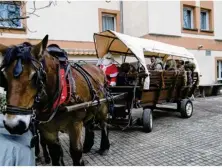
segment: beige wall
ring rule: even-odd
[[[222,14],[222,1],[214,1],[214,23],[215,35],[215,39],[219,39],[222,40],[222,18],[221,20]]]
[[[181,35],[180,18],[180,2],[178,1],[123,1],[123,5],[124,27],[124,33],[130,35],[139,37],[149,33],[155,34],[159,34],[170,35],[179,36]]]
[[[180,5],[180,1],[149,1],[148,4],[148,8],[149,24],[148,22],[149,28],[149,33],[156,34],[170,35],[177,36],[181,36],[181,28]]]
[[[216,57],[220,57],[222,60],[222,51],[213,51],[211,52],[211,56],[206,56],[205,50],[190,50],[195,56],[199,65],[199,66],[201,73],[202,76],[200,80],[200,84],[211,84],[216,82],[216,66],[215,59]]]
[[[123,1],[123,13],[124,29],[124,33],[130,35],[139,37],[144,35],[148,33],[148,2],[146,1]]]
[[[222,51],[217,51],[217,49],[221,49],[220,44],[216,44],[214,40],[217,39],[222,40],[222,23],[221,19],[222,13],[222,1],[213,1],[213,9],[214,15],[213,19],[214,35],[210,35],[186,33],[182,31],[182,23],[183,21],[181,15],[181,5],[180,1],[150,1],[146,2],[134,1],[132,2],[124,2],[124,19],[125,32],[124,33],[135,36],[141,36],[141,34],[148,34],[143,37],[149,38],[167,43],[172,43],[172,40],[176,40],[171,36],[181,36],[174,43],[174,45],[184,46],[183,47],[189,46],[192,48],[187,48],[194,54],[199,64],[202,76],[200,80],[200,84],[210,84],[216,82],[216,69],[215,58],[217,57],[222,58]],[[211,56],[205,56],[206,48],[211,50]],[[168,35],[168,38],[164,38],[160,36],[150,36],[150,34],[163,35]],[[201,5],[201,1],[197,1],[194,4],[198,9]],[[199,45],[203,45],[202,50],[194,50],[193,48],[197,49]],[[143,22],[139,19],[144,19],[143,24],[140,24]],[[186,43],[193,44],[192,47]],[[137,26],[133,25],[137,23]]]
[[[40,17],[33,16],[29,19],[27,19],[27,24],[29,29],[37,32],[32,32],[28,31],[27,34],[7,34],[3,33],[0,37],[22,38],[41,39],[47,34],[49,34],[49,38],[52,40],[81,41],[93,41],[93,33],[99,32],[99,21],[98,8],[101,8],[115,10],[119,10],[120,5],[118,1],[111,1],[109,4],[104,1],[71,1],[71,3],[64,1],[57,1],[57,6],[52,6],[36,12]],[[47,4],[49,1],[36,1],[37,7],[41,7]],[[28,1],[27,6],[27,11],[29,11],[33,4],[32,2]]]
[[[168,43],[172,42],[174,45],[189,46],[188,49],[197,49],[198,45],[204,44],[204,49],[214,48],[212,52],[212,56],[205,56],[205,50],[191,50],[197,59],[202,73],[201,84],[209,84],[215,82],[215,57],[222,57],[222,51],[215,51],[221,49],[221,44],[219,43],[215,44],[214,39],[222,40],[222,1],[213,1],[214,13],[214,36],[185,33],[181,33],[181,10],[180,1],[123,1],[124,33],[133,36],[141,37],[150,33],[153,34],[159,34],[168,35],[168,37],[162,38],[164,36],[152,36],[152,39],[157,40],[161,38],[163,42]],[[93,41],[93,33],[98,32],[99,30],[99,16],[98,9],[100,8],[114,10],[120,10],[120,3],[117,1],[112,1],[108,3],[104,1],[71,1],[71,3],[67,3],[66,1],[57,1],[57,5],[46,9],[37,11],[37,14],[41,17],[32,16],[27,22],[29,29],[37,32],[32,32],[28,31],[27,34],[14,34],[4,33],[0,35],[2,42],[4,37],[9,37],[13,39],[42,39],[48,33],[51,40],[60,40],[60,43],[70,41],[81,41],[80,43],[71,45],[72,44],[63,45],[67,48],[93,48],[91,44],[87,44],[81,43],[82,41]],[[90,59],[90,60],[97,59],[95,56],[73,56],[69,59],[81,60]],[[43,6],[49,2],[36,1],[37,6]],[[27,4],[27,11],[29,11],[33,3],[29,1]],[[200,2],[196,0],[196,7],[200,6]],[[181,36],[181,38],[174,38],[169,36]],[[117,57],[116,60],[121,62],[121,58]],[[199,38],[194,45],[195,38]],[[206,39],[211,41],[206,41]]]

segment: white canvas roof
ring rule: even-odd
[[[121,54],[130,55],[134,54],[137,59],[139,60],[146,70],[148,72],[147,68],[146,67],[145,56],[149,55],[163,57],[168,55],[169,56],[174,56],[184,58],[192,59],[193,61],[196,65],[196,71],[199,72],[199,67],[195,58],[193,54],[189,52],[186,48],[172,45],[152,40],[135,37],[134,37],[116,32],[114,31],[108,30],[103,32],[94,34],[94,38],[97,54],[99,58],[101,58],[108,52],[119,53]]]

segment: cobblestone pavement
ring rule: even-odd
[[[131,165],[150,166],[222,166],[222,97],[212,97],[210,98],[199,98],[194,101],[194,113],[192,117],[188,119],[181,119],[179,113],[165,112],[155,112],[154,125],[153,131],[150,133],[145,133],[141,131],[141,128],[132,128],[125,131],[115,130],[110,130],[110,139],[111,145],[109,153],[105,156],[101,156],[94,152],[99,149],[100,137],[100,132],[95,130],[95,144],[90,153],[84,154],[83,158],[86,165],[100,166],[103,165],[107,166],[110,165],[118,166],[122,165],[131,166]],[[68,143],[68,138],[66,134],[62,134],[60,137],[64,152],[64,160],[66,165],[73,165],[68,151],[69,146]],[[37,165],[44,165],[44,161],[40,161]]]

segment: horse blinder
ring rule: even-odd
[[[7,82],[4,75],[2,71],[0,71],[0,87],[3,87],[6,91],[7,89]]]

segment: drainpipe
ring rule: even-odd
[[[122,0],[118,1],[121,3],[119,3],[120,7],[120,32],[123,33],[124,32],[123,21],[123,1]],[[122,64],[124,61],[124,57],[122,54]]]
[[[123,33],[124,33],[123,19],[123,2],[124,1],[120,0],[120,25],[121,23],[120,28],[121,26],[120,32]],[[124,61],[124,57],[122,54],[122,64]]]
[[[120,29],[121,33],[124,33],[124,29],[123,20],[123,2],[124,1],[120,0],[120,17],[121,27],[121,31]]]

